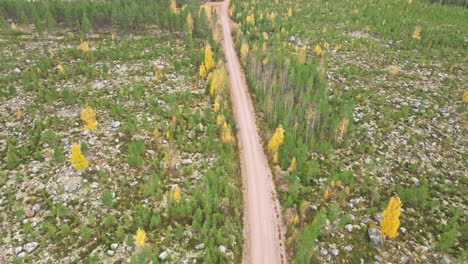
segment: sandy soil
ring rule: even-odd
[[[264,152],[257,129],[255,113],[251,99],[249,95],[246,82],[235,50],[231,33],[231,22],[228,16],[228,0],[223,2],[209,3],[217,10],[223,34],[223,47],[230,80],[230,93],[238,131],[237,136],[239,143],[244,191],[244,246],[243,263],[266,264],[283,263],[287,262],[284,245],[284,234],[282,224],[280,208],[267,159]]]

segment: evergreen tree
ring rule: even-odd
[[[91,31],[91,27],[92,27],[91,23],[88,18],[86,13],[83,13],[83,15],[81,19],[80,26],[80,30],[85,33],[89,33]]]
[[[49,9],[46,13],[45,17],[47,29],[50,30],[52,30],[56,28],[56,23],[55,19]]]

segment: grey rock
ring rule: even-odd
[[[36,212],[40,211],[41,207],[41,204],[40,203],[36,203],[32,208],[32,210],[34,210]]]
[[[26,253],[24,252],[22,252],[18,254],[18,258],[23,259],[26,255]]]
[[[375,261],[379,262],[383,262],[381,261],[383,260],[381,256],[377,255],[375,256],[374,257]]]
[[[197,245],[196,244],[195,249],[200,250],[204,249],[205,248],[205,244],[203,243]]]
[[[406,228],[402,227],[399,228],[399,229],[401,233],[406,233]]]
[[[21,70],[19,68],[15,68],[14,71],[16,73],[21,73]]]
[[[199,132],[203,132],[204,131],[204,127],[203,124],[199,123],[197,127],[197,129]]]
[[[320,251],[320,255],[323,256],[329,255],[328,254],[328,250],[324,248],[323,247]]]
[[[194,138],[194,132],[193,131],[189,131],[187,135],[187,138],[192,139]]]
[[[349,246],[344,247],[344,251],[348,252],[348,253],[352,251],[353,247],[351,245],[347,245]]]
[[[190,159],[184,159],[186,160],[182,160],[181,164],[184,165],[190,165],[194,162]]]
[[[221,245],[218,247],[221,252],[224,253],[226,252],[226,247],[222,245]]]
[[[37,242],[32,242],[28,243],[24,245],[23,246],[23,250],[27,252],[28,253],[30,253],[36,249],[39,245],[39,243]]]
[[[115,251],[111,250],[107,250],[106,254],[107,252],[107,255],[112,256],[115,254]]]
[[[293,42],[292,43],[296,42],[296,37],[295,36],[291,36],[289,39],[289,42]]]
[[[22,251],[22,247],[20,246],[15,248],[15,253],[16,255],[20,253]]]
[[[370,228],[368,231],[368,235],[371,241],[374,245],[378,247],[382,247],[383,246],[382,242],[382,238],[380,233],[378,229],[376,228]]]
[[[37,173],[39,170],[40,169],[36,166],[34,166],[31,171],[34,173]]]
[[[89,186],[93,189],[97,189],[99,187],[99,183],[95,182],[94,182]]]
[[[420,184],[418,179],[415,177],[411,177],[410,179],[414,185],[419,185]]]
[[[445,255],[443,255],[440,260],[439,263],[442,264],[450,264],[451,262],[449,258]]]
[[[331,254],[333,257],[337,257],[339,254],[339,250],[337,249],[333,249],[331,250]]]
[[[164,260],[166,259],[171,252],[171,251],[170,249],[166,249],[166,250],[162,252],[159,256],[159,259]]]
[[[118,243],[114,243],[112,244],[111,245],[111,249],[114,250],[118,248],[119,244]]]
[[[400,258],[400,262],[403,264],[404,264],[408,263],[409,259],[407,258],[409,257],[403,256]]]
[[[122,122],[116,121],[114,122],[112,122],[111,125],[113,128],[117,128],[120,127],[121,123]]]
[[[345,225],[345,230],[349,232],[352,232],[353,230],[353,225],[349,224]]]
[[[382,220],[382,215],[381,214],[378,214],[374,215],[375,222],[376,220],[379,224]]]

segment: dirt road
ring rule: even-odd
[[[216,9],[219,16],[223,34],[223,47],[230,80],[230,93],[238,131],[237,132],[239,143],[244,191],[244,248],[243,263],[264,264],[286,263],[286,256],[284,246],[284,236],[281,221],[280,205],[276,197],[276,193],[268,164],[257,129],[253,105],[249,95],[244,75],[241,69],[238,57],[235,51],[230,27],[231,23],[228,13],[228,0],[221,3],[210,3]]]

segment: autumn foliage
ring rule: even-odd
[[[391,198],[386,209],[383,213],[383,220],[382,218],[380,233],[383,235],[387,236],[389,238],[395,238],[398,234],[397,230],[398,230],[400,223],[399,218],[401,211],[400,213],[401,206],[402,208],[402,203],[400,199],[396,194],[395,196]]]
[[[213,54],[213,52],[211,48],[211,45],[207,43],[205,46],[204,50],[204,54],[205,54],[203,63],[200,65],[199,74],[202,77],[206,77],[207,75],[210,71],[215,65]]]
[[[96,112],[93,108],[89,107],[86,107],[86,108],[82,110],[81,117],[81,118],[85,124],[84,125],[84,130],[89,130],[94,131],[97,129]]]
[[[272,159],[274,163],[277,163],[278,161],[278,151],[279,147],[284,141],[284,130],[281,124],[276,129],[268,144],[268,150],[272,155]]]
[[[70,159],[72,167],[76,169],[81,171],[89,167],[89,163],[85,156],[82,153],[80,145],[76,144],[73,144],[71,148],[71,152]]]
[[[146,238],[146,234],[144,230],[140,229],[138,229],[135,236],[135,243],[137,247],[144,247]]]

